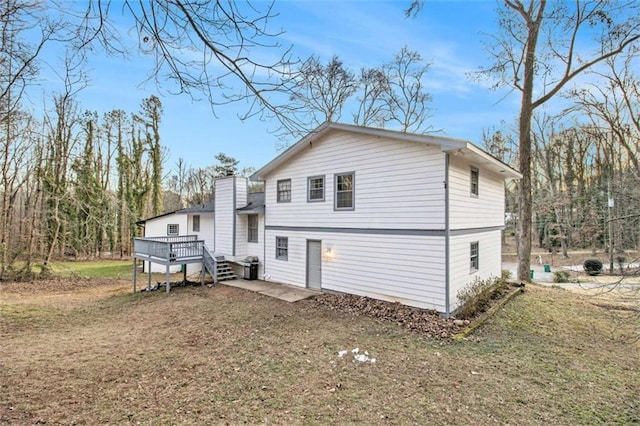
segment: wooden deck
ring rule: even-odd
[[[184,265],[194,263],[203,263],[203,267],[200,281],[204,282],[205,268],[211,273],[216,282],[216,259],[209,251],[204,241],[199,239],[196,235],[181,236],[139,237],[134,239],[133,259],[134,257],[133,291],[136,291],[137,260],[141,260],[161,264],[166,266],[166,291],[170,292],[170,266],[175,265]],[[151,273],[148,274],[149,286],[151,283]],[[186,280],[186,267],[184,272]]]

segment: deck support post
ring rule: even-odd
[[[134,255],[133,262],[133,293],[137,292],[136,291],[136,285],[137,271],[136,264],[137,260],[135,256]]]
[[[186,286],[187,278],[187,266],[186,264],[182,264],[181,267],[183,270],[183,282]]]
[[[204,284],[205,274],[205,272],[204,257],[203,260],[201,271],[201,286],[205,285]]]
[[[166,293],[169,293],[170,291],[170,267],[167,263],[166,268]]]

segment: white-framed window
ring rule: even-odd
[[[475,272],[479,270],[479,242],[475,241],[477,242],[471,242],[470,245],[470,271],[471,273]]]
[[[354,210],[355,188],[355,172],[348,172],[346,173],[334,174],[335,190],[335,210]]]
[[[170,236],[178,236],[179,234],[179,224],[168,224],[167,227],[167,235]]]
[[[319,201],[325,201],[325,176],[314,176],[308,178],[308,202]]]
[[[475,197],[479,196],[479,172],[477,168],[471,168],[470,171],[470,194]]]
[[[248,215],[248,242],[251,243],[258,243],[258,215],[252,214],[253,215]]]
[[[291,179],[286,179],[282,180],[277,180],[277,203],[287,202],[291,202]]]
[[[192,231],[195,232],[200,232],[200,215],[193,215],[192,222]]]
[[[276,237],[276,259],[281,260],[288,260],[288,237]]]

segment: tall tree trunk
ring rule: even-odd
[[[523,176],[518,187],[518,198],[519,208],[517,248],[519,261],[517,273],[519,280],[530,282],[530,261],[532,242],[531,234],[532,222],[532,179],[531,172],[532,138],[531,133],[532,125],[534,77],[534,68],[536,61],[536,49],[538,41],[538,35],[544,12],[546,1],[542,0],[535,19],[527,19],[528,30],[524,66],[524,79],[522,89],[521,107],[519,118],[519,169]]]

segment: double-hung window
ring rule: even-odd
[[[323,176],[308,177],[308,202],[319,201],[324,201],[325,197],[324,193],[325,183],[325,177]]]
[[[472,273],[478,271],[479,267],[479,242],[471,242],[470,247],[470,272]]]
[[[355,190],[355,172],[349,172],[347,173],[339,173],[334,176],[335,185],[335,210],[354,210]]]
[[[291,202],[291,179],[286,179],[282,180],[277,180],[277,203],[287,202]]]
[[[276,237],[276,259],[281,260],[288,260],[288,237]]]
[[[248,242],[251,243],[257,243],[258,241],[258,215],[255,215],[251,214],[253,215],[248,215]]]
[[[471,196],[475,196],[475,197],[479,196],[479,173],[478,169],[474,168],[471,168],[470,173],[470,192]]]

